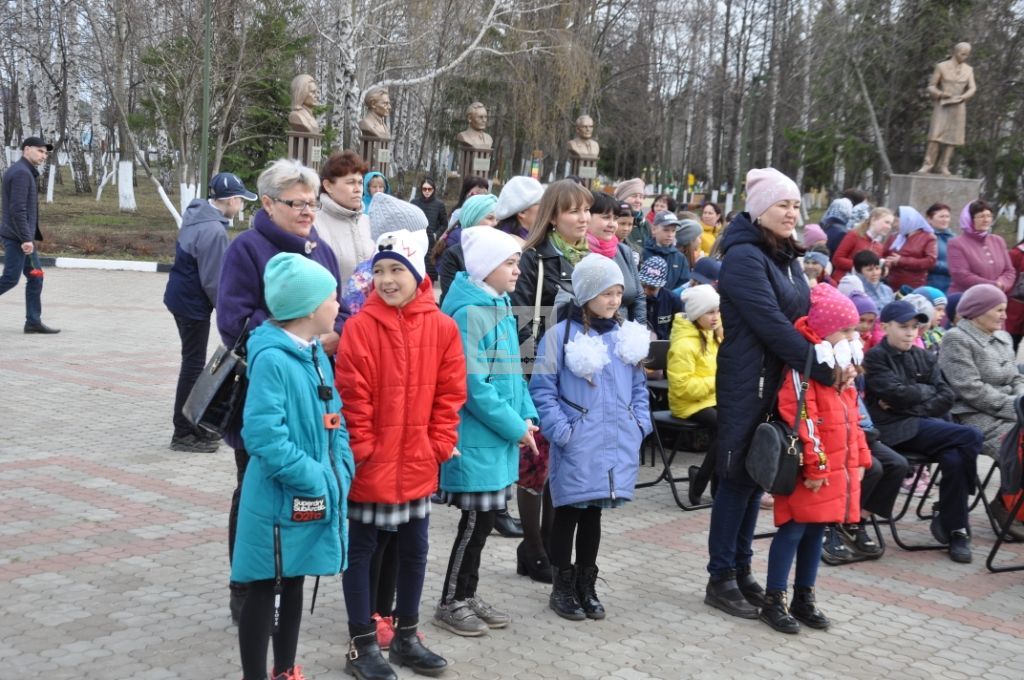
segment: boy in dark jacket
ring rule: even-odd
[[[974,427],[954,424],[947,419],[956,396],[938,367],[935,355],[913,345],[918,333],[918,325],[928,323],[927,316],[916,311],[912,304],[902,300],[888,303],[879,315],[887,336],[867,353],[864,362],[866,377],[866,400],[868,411],[879,431],[881,440],[890,447],[924,456],[938,463],[941,474],[939,485],[939,501],[931,523],[931,532],[938,542],[949,546],[950,559],[968,564],[971,560],[968,512],[968,495],[974,492],[976,476],[976,458],[982,447],[983,435]]]
[[[684,255],[676,248],[676,233],[681,221],[672,213],[668,211],[663,211],[657,214],[654,224],[651,229],[651,238],[646,242],[642,256],[643,261],[656,256],[662,258],[667,264],[667,279],[664,287],[670,290],[678,288],[689,279],[689,266]]]
[[[682,304],[680,299],[665,288],[668,266],[663,257],[653,256],[646,259],[639,269],[639,278],[646,296],[648,328],[655,333],[658,340],[669,340],[674,316],[682,311]]]
[[[213,452],[219,447],[218,439],[211,439],[195,431],[182,414],[182,408],[205,364],[212,312],[215,306],[222,264],[229,241],[227,231],[231,220],[241,212],[244,201],[256,201],[257,195],[248,191],[236,175],[226,172],[215,175],[210,181],[208,200],[193,199],[185,210],[176,245],[175,259],[170,272],[164,296],[164,304],[174,316],[182,346],[180,366],[172,420],[174,429],[170,448],[177,451],[190,452]]]

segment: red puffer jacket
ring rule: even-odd
[[[429,278],[425,277],[414,299],[401,309],[387,305],[374,291],[368,297],[364,308],[347,322],[337,354],[335,379],[344,404],[342,408],[357,469],[348,498],[353,502],[397,504],[429,496],[437,487],[439,464],[449,459],[456,445],[460,410],[466,399],[466,366],[459,331],[454,321],[438,309]]]
[[[806,418],[802,420],[799,432],[804,451],[804,463],[793,495],[775,497],[774,520],[776,527],[792,520],[802,523],[818,523],[857,522],[860,516],[860,478],[857,467],[871,467],[871,455],[860,427],[856,390],[851,387],[838,394],[835,388],[810,380],[806,400]],[[779,393],[779,413],[785,422],[792,424],[799,397],[793,383],[798,372],[788,370]],[[822,341],[809,329],[805,316],[796,322],[797,329],[811,342],[816,344]],[[812,492],[802,483],[806,479],[826,479],[817,492]]]

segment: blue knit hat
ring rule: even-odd
[[[928,299],[934,307],[935,306],[946,305],[948,301],[946,295],[940,290],[934,287],[928,286],[922,286],[913,290],[913,293],[921,295]]]
[[[264,297],[272,317],[280,322],[301,318],[310,314],[314,311],[337,290],[337,282],[333,275],[319,263],[295,253],[277,253],[266,265],[263,276],[264,286]]]
[[[489,214],[494,213],[498,198],[492,194],[487,193],[473,196],[466,200],[462,206],[459,213],[459,222],[462,227],[467,228],[478,226],[483,218]]]

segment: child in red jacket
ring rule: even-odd
[[[779,632],[794,633],[799,631],[799,622],[816,629],[827,629],[831,622],[816,608],[814,588],[826,524],[858,522],[860,512],[860,483],[865,471],[872,464],[871,455],[860,427],[856,392],[853,382],[862,354],[858,343],[850,343],[856,336],[860,316],[853,302],[830,286],[817,286],[812,289],[809,315],[797,320],[795,326],[814,346],[818,361],[832,366],[836,372],[835,386],[824,385],[792,370],[787,372],[779,394],[779,414],[785,423],[794,423],[801,389],[806,389],[805,408],[799,417],[799,434],[804,453],[796,488],[790,496],[775,496],[774,518],[777,529],[769,554],[765,601],[760,619]],[[789,574],[794,558],[796,562],[792,608],[786,608]]]
[[[427,557],[430,496],[436,488],[440,464],[457,454],[459,412],[466,399],[466,367],[459,330],[454,321],[440,311],[434,299],[432,283],[425,273],[426,233],[403,230],[381,234],[373,261],[373,288],[362,310],[347,321],[337,355],[336,378],[357,470],[349,494],[349,559],[343,583],[351,642],[345,671],[354,676],[378,678],[395,677],[377,643],[376,627],[371,618],[371,563],[378,542],[393,533],[398,552],[397,601],[394,609],[395,635],[390,644],[389,661],[424,675],[438,675],[448,666],[445,659],[427,649],[417,636],[418,616]]]

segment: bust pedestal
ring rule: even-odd
[[[578,156],[570,152],[570,173],[586,181],[589,188],[597,175],[597,157],[586,157]]]
[[[388,168],[391,160],[390,155],[390,138],[369,136],[364,134],[362,137],[362,156],[369,165],[370,170],[379,172],[388,177]]]
[[[319,171],[322,159],[321,146],[323,135],[318,133],[299,132],[291,130],[287,131],[287,158],[297,160],[315,171]]]
[[[463,178],[473,176],[489,179],[492,148],[485,149],[476,147],[461,146],[460,170],[460,174]]]
[[[933,174],[892,174],[890,178],[889,199],[888,203],[893,206],[906,205],[913,207],[923,214],[933,204],[940,201],[953,207],[954,214],[958,214],[962,206],[978,198],[983,180]]]

